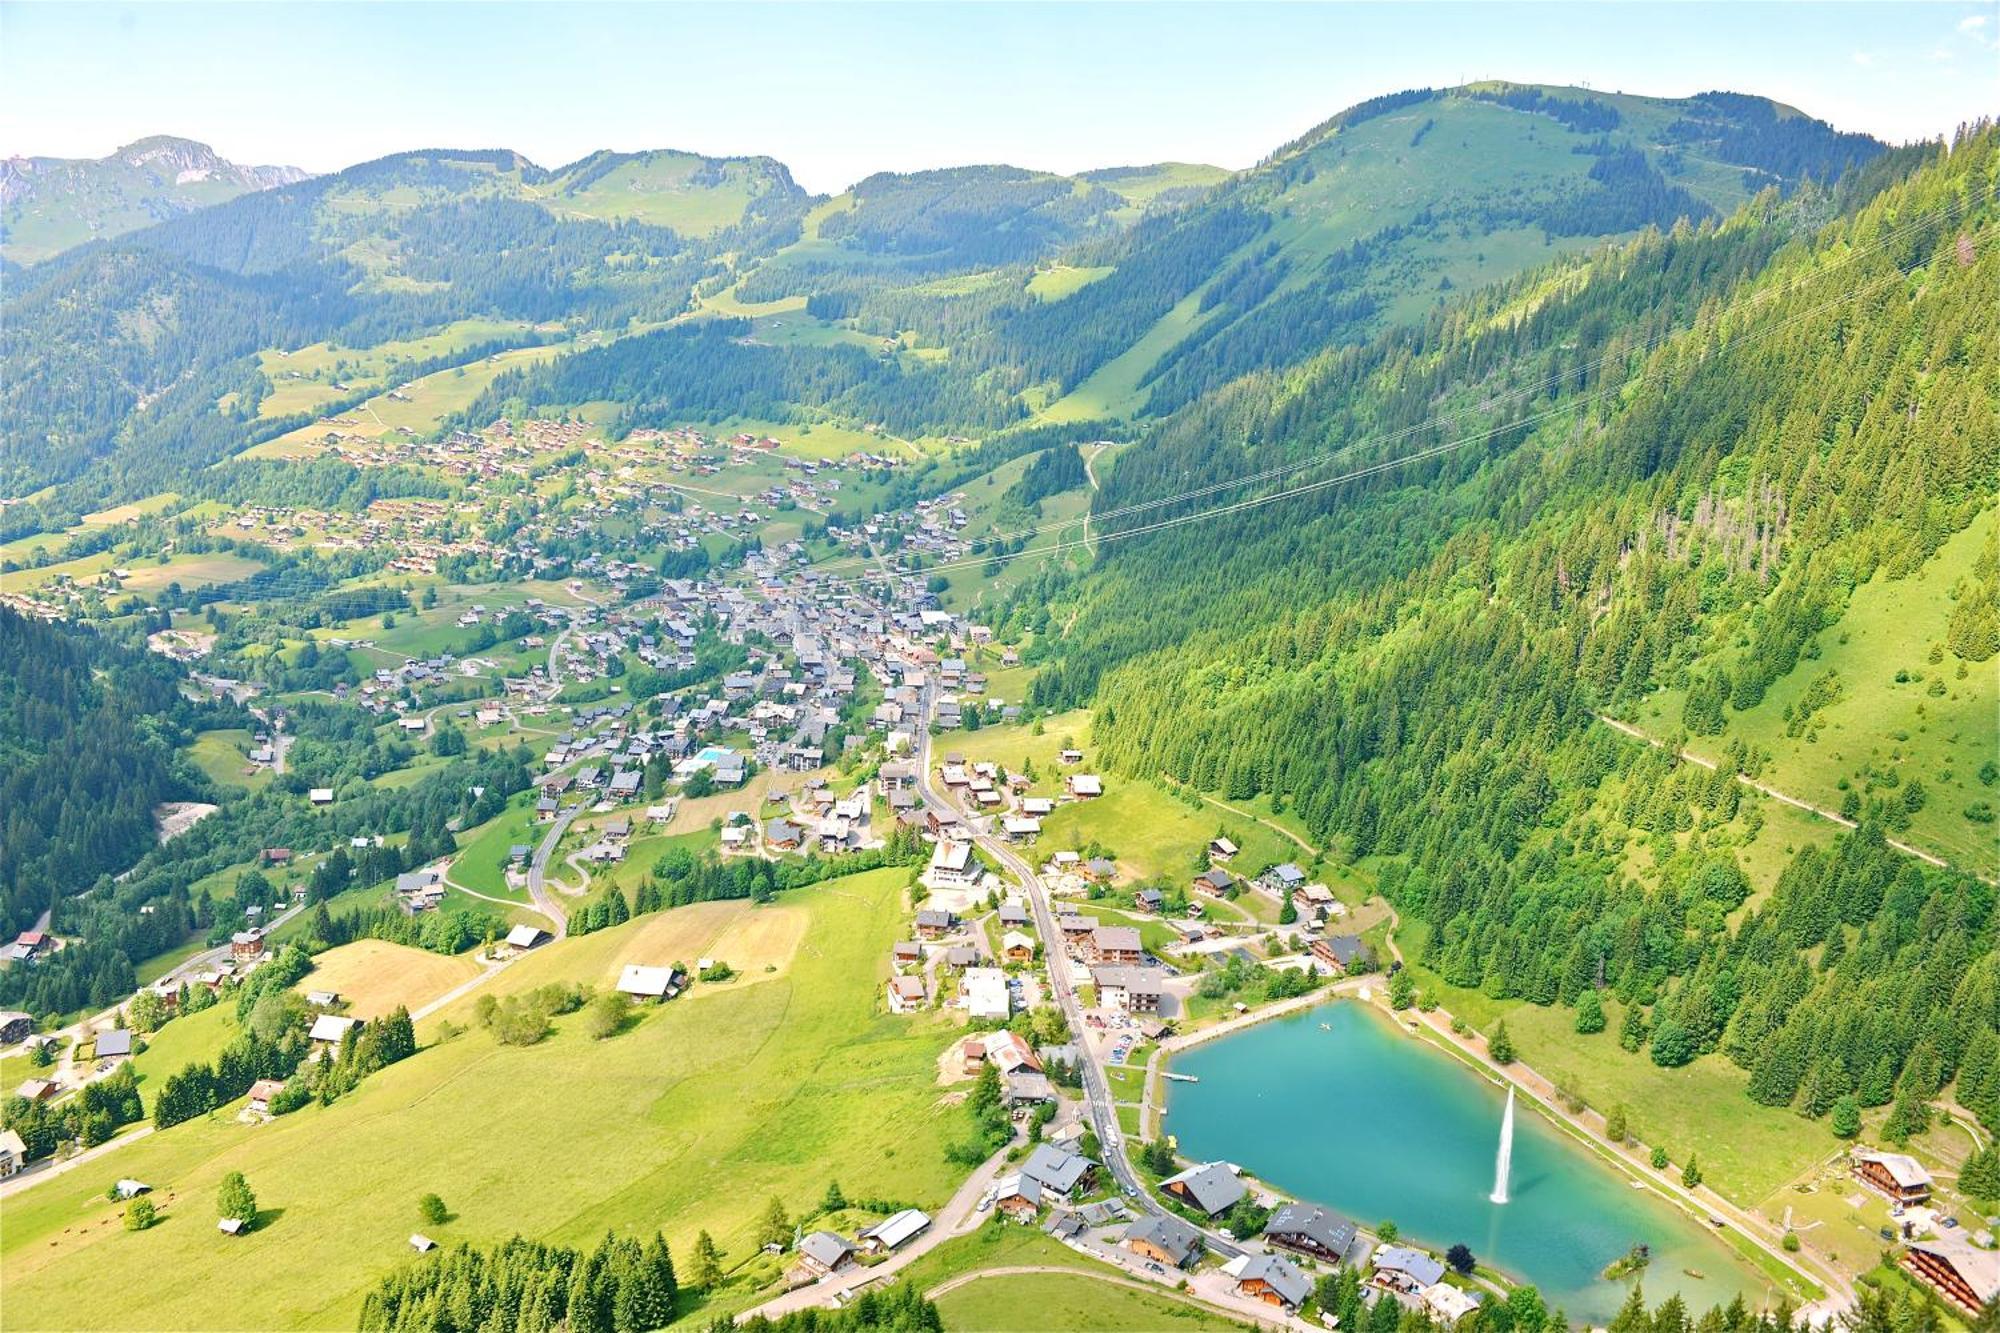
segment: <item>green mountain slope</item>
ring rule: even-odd
[[[182,213],[223,202],[248,192],[294,183],[307,177],[295,167],[243,167],[220,158],[207,145],[168,136],[154,136],[131,143],[102,159],[13,158],[0,162],[0,256],[16,264],[31,264],[90,240],[114,237]]]
[[[1095,753],[1114,768],[1287,809],[1336,854],[1359,859],[1403,916],[1417,976],[1484,1007],[1569,1005],[1600,986],[1625,1016],[1613,1040],[1660,1070],[1702,1061],[1755,1101],[1821,1119],[1843,1098],[1889,1107],[1888,1137],[1921,1129],[1918,1102],[1947,1087],[1989,1125],[2000,1125],[2000,954],[1994,947],[1992,801],[1994,767],[1995,657],[2000,645],[1991,541],[2000,481],[1996,285],[2000,280],[2000,131],[1984,125],[1943,150],[1901,152],[1835,191],[1760,198],[1717,230],[1656,235],[1456,303],[1425,327],[1316,357],[1286,379],[1254,375],[1195,402],[1121,455],[1098,502],[1099,562],[1079,580],[1048,575],[1023,593],[999,634],[1063,625],[1035,700],[1094,706]],[[1766,809],[1738,774],[1810,796],[1848,776],[1859,830],[1768,836]],[[1599,721],[1602,715],[1657,718],[1665,750],[1638,744]],[[1222,518],[1193,517],[1224,502],[1280,496],[1282,487],[1311,488]],[[1689,737],[1723,761],[1716,771],[1669,757]],[[1946,871],[1889,845],[1928,836]],[[1800,737],[1772,735],[1804,715]]]

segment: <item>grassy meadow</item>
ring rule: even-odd
[[[883,1014],[878,989],[905,910],[899,870],[834,880],[763,909],[744,903],[703,904],[546,947],[500,973],[489,988],[504,995],[558,978],[604,985],[624,962],[724,957],[742,974],[640,1015],[626,1031],[601,1043],[585,1038],[578,1015],[557,1019],[555,1034],[532,1048],[503,1047],[477,1028],[440,1040],[441,1019],[419,1025],[424,1050],[374,1076],[329,1108],[313,1106],[263,1126],[238,1125],[230,1110],[158,1134],[10,1200],[0,1255],[4,1327],[197,1328],[353,1327],[363,1294],[379,1276],[405,1261],[419,1194],[437,1191],[457,1217],[433,1232],[441,1241],[498,1241],[514,1233],[584,1244],[611,1230],[640,1234],[660,1227],[683,1255],[699,1228],[713,1232],[733,1264],[749,1256],[753,1220],[773,1193],[802,1211],[837,1177],[849,1194],[939,1205],[957,1184],[941,1148],[961,1130],[958,1113],[938,1103],[934,1063],[951,1026],[941,1015],[901,1018]],[[264,1210],[255,1232],[234,1241],[214,1231],[213,1197],[222,1174],[245,1172]],[[145,1233],[124,1233],[103,1191],[123,1175],[153,1183],[165,1220]],[[470,996],[447,1011],[460,1023],[471,1018]]]

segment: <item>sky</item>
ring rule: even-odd
[[[510,148],[553,167],[600,149],[682,148],[712,155],[768,154],[786,163],[806,188],[832,193],[872,172],[994,161],[1059,171],[1180,159],[1240,169],[1357,100],[1405,88],[1496,78],[1675,96],[1717,88],[1768,95],[1835,124],[1895,141],[1947,134],[1958,122],[2000,111],[2000,0],[1925,3],[905,4],[287,3],[0,3],[0,154],[95,157],[149,133],[197,138],[238,163],[283,163],[321,172],[415,147]]]

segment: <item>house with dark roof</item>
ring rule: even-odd
[[[1177,1217],[1162,1214],[1145,1217],[1129,1226],[1121,1239],[1126,1248],[1144,1257],[1175,1268],[1184,1268],[1193,1262],[1201,1252],[1202,1245],[1200,1233],[1192,1225]]]
[[[1211,1217],[1226,1211],[1247,1195],[1247,1188],[1229,1164],[1220,1162],[1210,1162],[1189,1168],[1161,1181],[1161,1190]]]
[[[811,1272],[823,1276],[837,1272],[853,1264],[854,1246],[842,1236],[829,1231],[819,1230],[802,1237],[797,1247],[802,1266]]]
[[[1268,1220],[1263,1235],[1271,1243],[1328,1262],[1340,1262],[1352,1247],[1358,1230],[1353,1222],[1318,1205],[1300,1202],[1287,1202],[1276,1209]]]
[[[1035,1180],[1051,1193],[1070,1198],[1087,1185],[1096,1165],[1089,1159],[1063,1150],[1047,1143],[1037,1144],[1020,1169],[1022,1174]]]
[[[1297,1310],[1312,1293],[1312,1284],[1299,1269],[1282,1257],[1269,1254],[1243,1253],[1223,1266],[1222,1272],[1232,1279],[1237,1294],[1291,1311]]]

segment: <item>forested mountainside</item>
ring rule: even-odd
[[[1948,146],[1886,157],[1828,191],[1766,192],[1721,225],[1681,226],[1504,285],[1368,347],[1324,352],[1292,375],[1251,375],[1173,415],[1119,459],[1096,504],[1105,552],[1091,575],[1024,586],[1013,615],[1069,629],[1033,687],[1041,703],[1095,702],[1098,752],[1120,768],[1242,798],[1265,793],[1355,856],[1382,858],[1383,892],[1424,930],[1422,960],[1451,983],[1546,1004],[1575,1002],[1598,979],[1629,1004],[1625,1044],[1668,1066],[1719,1049],[1750,1071],[1750,1096],[1818,1116],[1849,1095],[1869,1105],[1931,1096],[1956,1076],[1959,1100],[2000,1126],[2000,955],[1995,951],[1991,858],[1939,871],[1884,840],[1928,819],[1990,828],[1996,632],[2000,377],[1995,361],[2000,134],[1986,124]],[[1731,727],[1782,685],[1801,731],[1839,690],[1878,692],[1925,689],[1910,732],[1824,735],[1857,768],[1848,804],[1859,830],[1792,858],[1769,896],[1746,907],[1737,771],[1785,782]],[[1822,683],[1857,598],[1940,576],[1952,580],[1953,611],[1922,627],[1908,661],[1866,661],[1864,675]],[[1667,746],[1710,735],[1729,742],[1717,772],[1677,762],[1598,723],[1663,695],[1679,700]],[[1148,525],[1289,489],[1296,497],[1147,532]],[[1626,858],[1635,833],[1657,866],[1641,885]]]
[[[305,172],[287,166],[242,166],[223,159],[205,144],[169,136],[152,136],[121,147],[103,159],[15,158],[0,160],[0,257],[13,264],[30,264],[94,239],[109,238],[250,192],[305,180]]]
[[[93,631],[29,620],[0,607],[0,822],[0,928],[10,933],[29,927],[62,894],[131,865],[155,844],[154,806],[200,793],[207,784],[174,753],[184,741],[185,709],[176,687],[177,673],[166,659],[122,645]]]
[[[710,417],[727,410],[717,385],[743,385],[765,415],[942,436],[989,430],[1044,412],[1068,420],[1167,413],[1239,377],[1421,320],[1455,296],[1638,228],[1727,213],[1765,184],[1788,190],[1872,158],[1882,146],[1761,99],[1714,93],[1680,101],[1503,85],[1400,94],[1349,110],[1243,174],[1181,164],[1115,168],[1074,178],[998,165],[870,177],[831,201],[811,198],[771,159],[600,153],[551,171],[507,151],[423,150],[245,196],[51,258],[9,283],[0,312],[0,492],[17,497],[56,487],[0,520],[0,537],[62,529],[93,508],[156,491],[202,466],[310,423],[312,415],[261,410],[273,387],[267,358],[319,343],[359,349],[421,338],[473,319],[511,327],[405,371],[472,365],[500,349],[538,343],[585,354],[582,365],[547,357],[483,401],[521,411],[572,407],[616,382],[638,403]],[[661,337],[656,326],[714,315],[754,323]]]

